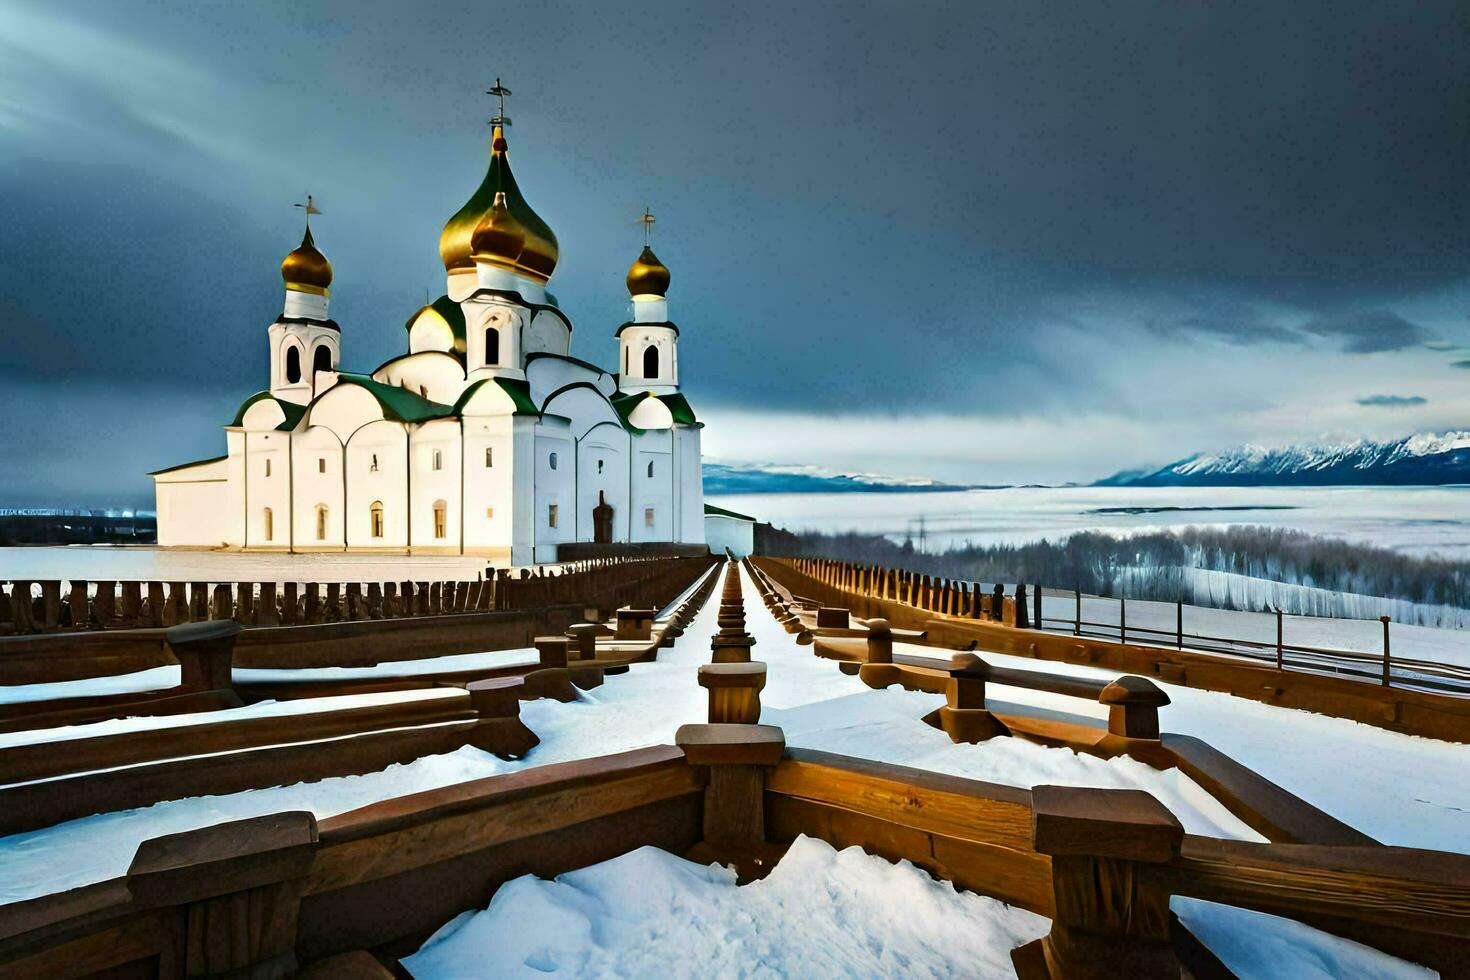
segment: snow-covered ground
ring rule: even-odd
[[[707,661],[718,603],[710,601],[674,647],[568,705],[546,700],[523,704],[521,717],[544,739],[525,761],[505,763],[471,747],[365,775],[214,797],[193,798],[91,817],[0,840],[0,905],[122,874],[143,839],[241,817],[302,808],[324,817],[388,798],[512,770],[669,742],[679,724],[705,720],[706,696],[694,678],[698,665]],[[586,869],[566,887],[523,879],[515,885],[517,900],[476,920],[457,920],[455,937],[436,945],[444,963],[462,962],[454,942],[494,942],[497,952],[530,970],[551,963],[616,964],[641,953],[615,936],[607,909],[647,905],[648,918],[618,928],[657,931],[672,915],[687,925],[692,914],[679,896],[708,904],[707,926],[669,939],[688,944],[698,935],[727,936],[733,955],[740,922],[759,921],[768,956],[796,955],[824,904],[830,902],[841,925],[845,890],[882,886],[866,904],[880,910],[888,896],[883,936],[897,930],[891,894],[909,894],[912,871],[857,854],[812,856],[804,847],[789,879],[805,889],[799,899],[773,885],[765,894],[731,887],[727,877],[660,856],[616,859],[608,875]],[[918,720],[940,701],[936,696],[898,690],[873,691],[793,642],[758,601],[754,584],[746,580],[747,626],[758,641],[754,654],[770,666],[762,722],[782,726],[789,744],[1020,786],[1048,783],[1146,789],[1177,814],[1190,832],[1254,840],[1261,838],[1178,772],[1158,772],[1129,759],[1103,760],[1004,737],[976,746],[956,745]],[[1274,781],[1386,843],[1470,852],[1469,746],[1450,745],[1216,694],[1166,686],[1174,702],[1161,715],[1165,729],[1197,735]],[[1396,962],[1289,922],[1196,903],[1178,908],[1242,977],[1263,976],[1261,964],[1293,963],[1291,975],[1408,976]],[[998,710],[1100,718],[1103,709],[1091,702],[994,685],[990,693]],[[884,950],[912,957],[912,971],[923,971],[930,947],[915,923],[910,954],[897,944],[852,954],[879,958],[854,961],[855,973],[894,973]],[[998,935],[1022,922],[997,905],[981,916],[966,905],[967,930]],[[997,663],[1091,676],[1113,676],[1093,668],[990,655]],[[515,907],[535,903],[557,928],[533,933]],[[659,898],[597,906],[620,889],[654,887]],[[1295,960],[1262,958],[1251,943],[1283,948]],[[951,899],[938,884],[925,902]],[[801,909],[795,917],[777,915],[777,907]],[[944,655],[926,647],[905,652]]]
[[[1470,557],[1470,487],[1129,488],[1113,487],[1016,488],[951,492],[711,495],[709,502],[791,530],[852,531],[918,539],[921,519],[927,545],[935,551],[972,541],[978,544],[1017,544],[1062,537],[1084,530],[1139,532],[1188,526],[1255,525],[1290,528],[1418,555],[1438,554],[1448,557]]]
[[[327,582],[471,580],[484,576],[490,564],[484,557],[456,556],[357,554],[294,554],[162,549],[149,546],[121,545],[73,545],[0,548],[0,579],[110,580],[236,582],[266,581]]]
[[[0,704],[12,704],[66,698],[76,698],[161,691],[180,685],[180,668],[174,664],[129,673],[70,681],[20,685],[0,685]]]
[[[528,875],[503,884],[487,910],[462,914],[443,927],[403,965],[419,980],[454,980],[487,977],[542,977],[549,973],[579,977],[991,977],[1012,975],[1009,950],[1046,934],[1049,920],[986,897],[960,892],[905,861],[893,864],[853,847],[839,852],[823,841],[801,836],[767,878],[737,888],[734,872],[715,865],[701,866],[648,846],[548,881]]]

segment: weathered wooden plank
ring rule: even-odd
[[[767,792],[834,805],[928,832],[1021,850],[1031,851],[1031,819],[1030,792],[1021,789],[805,750],[788,750],[787,757],[766,780]]]

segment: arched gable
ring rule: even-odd
[[[409,352],[416,353],[427,351],[437,351],[455,354],[462,358],[465,352],[465,323],[462,307],[446,296],[442,296],[432,304],[424,306],[413,314],[405,325],[409,335]]]
[[[465,371],[460,361],[446,353],[436,350],[417,352],[391,359],[372,372],[372,380],[401,388],[442,404],[453,404],[463,392],[465,385]]]
[[[640,429],[669,429],[673,427],[674,419],[668,407],[655,397],[643,398],[632,410],[627,417],[628,424]]]
[[[306,421],[309,426],[321,426],[331,430],[344,444],[359,428],[370,422],[386,418],[382,405],[371,391],[357,384],[339,382],[316,399],[308,408]]]
[[[532,398],[540,405],[557,390],[579,382],[593,385],[606,396],[611,397],[617,390],[613,376],[595,365],[569,356],[541,352],[526,357],[526,377],[530,387]]]
[[[541,407],[543,413],[563,416],[570,420],[570,427],[573,437],[580,440],[592,427],[604,423],[621,426],[621,419],[605,395],[589,382],[575,382],[560,389],[549,396]]]

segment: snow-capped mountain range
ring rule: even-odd
[[[1422,433],[1391,441],[1360,439],[1342,442],[1307,443],[1276,448],[1248,445],[1216,453],[1196,454],[1156,470],[1122,471],[1095,484],[1102,486],[1234,486],[1347,485],[1434,485],[1470,483],[1470,431],[1452,431],[1443,433]]]

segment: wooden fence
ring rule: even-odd
[[[0,580],[0,634],[169,627],[180,623],[230,619],[251,626],[302,625],[487,611],[511,611],[579,601],[589,595],[616,590],[642,569],[684,559],[661,557],[620,557],[582,560],[554,568],[521,569],[517,575],[505,569],[475,580],[374,582],[258,582],[70,580]]]
[[[999,583],[988,589],[976,582],[939,578],[903,570],[824,559],[779,559],[803,574],[833,588],[900,602],[923,610],[944,615],[1114,640],[1119,642],[1212,653],[1267,663],[1281,670],[1327,674],[1365,682],[1460,697],[1470,697],[1470,666],[1393,656],[1390,645],[1390,622],[1384,616],[1381,653],[1375,653],[1284,643],[1284,618],[1278,611],[1275,643],[1184,631],[1183,604],[1176,604],[1176,628],[1172,631],[1127,624],[1127,600],[1120,600],[1120,617],[1117,625],[1083,619],[1081,593],[1061,593],[1061,602],[1071,607],[1072,616],[1060,617],[1045,615],[1050,606],[1041,587],[1015,586],[1010,596]]]

